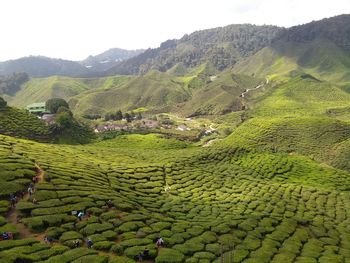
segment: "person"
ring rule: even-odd
[[[2,235],[2,240],[8,240],[13,239],[13,233],[11,232],[4,232]]]
[[[24,196],[25,192],[23,191],[19,191],[17,195],[18,197],[18,199],[22,199]]]
[[[160,237],[159,237],[156,242],[157,247],[163,247],[164,245],[164,240]]]
[[[83,211],[80,211],[77,216],[80,221],[82,221],[82,218],[84,214]]]
[[[53,241],[53,238],[49,236],[47,238],[48,243],[51,245]]]
[[[87,244],[88,248],[92,248],[93,244],[93,242],[89,237],[87,240]]]
[[[113,206],[113,202],[110,200],[109,199],[106,203],[109,208],[111,208]]]
[[[11,207],[15,207],[16,201],[17,201],[15,196],[11,195],[10,200],[11,203]]]
[[[8,240],[9,238],[9,234],[6,232],[5,231],[2,235],[3,240]]]
[[[73,244],[74,248],[78,248],[80,245],[80,240],[78,239],[74,241],[73,240]]]
[[[136,257],[138,261],[138,262],[142,262],[143,260],[143,256],[141,252],[136,256]]]
[[[148,259],[150,254],[149,255],[149,250],[146,246],[143,252],[143,257],[144,259]]]
[[[34,193],[34,189],[32,187],[28,187],[28,192],[30,196]]]

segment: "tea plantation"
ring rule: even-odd
[[[83,146],[47,145],[0,135],[1,202],[0,232],[12,232],[15,239],[0,241],[0,262],[134,262],[138,254],[148,248],[149,256],[144,262],[246,262],[350,262],[350,178],[349,173],[316,162],[307,157],[269,151],[265,149],[221,146],[203,148],[150,134],[121,136],[115,139]],[[43,176],[35,186],[35,194],[22,198],[13,209],[8,199],[9,194],[26,189],[33,177],[43,172]],[[154,241],[161,236],[165,242],[165,248],[157,248]],[[71,211],[85,211],[81,221]],[[87,248],[86,241],[89,237],[93,242],[92,248]],[[46,235],[54,241],[47,244],[43,241]],[[75,240],[80,240],[80,246],[75,249]]]

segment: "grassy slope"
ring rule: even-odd
[[[187,71],[184,76],[179,76],[170,70],[167,74],[157,71],[152,71],[142,76],[119,76],[100,78],[74,78],[55,76],[47,78],[33,78],[27,83],[12,97],[6,97],[10,105],[18,107],[24,107],[31,103],[44,101],[53,97],[60,97],[68,100],[71,107],[75,114],[79,115],[88,114],[103,114],[120,109],[124,111],[143,108],[151,112],[177,112],[184,115],[199,114],[220,114],[241,109],[242,105],[239,96],[243,90],[255,87],[261,79],[240,75],[233,75],[230,69],[219,74],[211,64],[205,64]],[[210,78],[216,76],[215,80]]]
[[[57,97],[63,98],[67,100],[77,95],[91,90],[98,89],[104,90],[117,85],[121,82],[130,79],[129,77],[121,77],[117,76],[115,77],[93,78],[76,78],[56,76],[45,78],[33,78],[28,82],[22,86],[21,90],[12,97],[6,97],[10,105],[18,107],[24,107],[29,104],[35,102],[40,102],[45,101],[50,98]]]
[[[77,79],[66,77],[52,76],[54,77],[42,78],[34,78],[27,82],[18,93],[16,93],[14,97],[9,99],[9,104],[18,107],[24,107],[29,104],[36,102],[44,102],[50,98],[57,97],[67,99],[89,88],[88,86],[82,83]]]
[[[211,114],[223,114],[234,111],[241,110],[243,105],[239,96],[246,89],[253,88],[261,82],[261,79],[259,79],[247,76],[234,74],[229,70],[216,75],[212,81],[206,81],[203,86],[199,86],[191,90],[192,94],[191,99],[183,105],[181,111],[188,114],[202,114],[206,115]]]
[[[186,99],[188,95],[184,90],[181,85],[173,81],[170,75],[156,71],[152,71],[143,76],[128,78],[123,80],[131,80],[129,81],[123,81],[113,86],[109,89],[98,89],[73,98],[78,100],[74,109],[77,113],[84,113],[94,111],[98,113],[105,113],[109,111],[115,111],[119,109],[128,110],[144,107],[148,109],[159,108],[166,108],[172,104],[180,102]]]
[[[263,77],[268,76],[272,79],[282,80],[289,77],[293,71],[299,73],[304,72],[312,75],[320,79],[340,83],[350,83],[350,77],[349,71],[350,65],[350,55],[338,47],[333,43],[324,39],[316,39],[312,41],[304,43],[284,42],[278,42],[261,50],[247,59],[236,64],[234,68],[235,72],[247,74],[252,74]]]
[[[297,77],[273,90],[271,95],[256,104],[249,114],[253,118],[240,126],[234,132],[227,140],[228,142],[240,145],[246,147],[250,145],[252,147],[263,147],[267,149],[277,149],[286,152],[295,152],[310,156],[316,159],[346,170],[350,170],[350,165],[348,161],[350,158],[349,152],[346,148],[350,137],[350,112],[341,113],[339,117],[336,113],[350,107],[350,95],[336,86],[306,78]],[[330,111],[336,114],[329,114]]]

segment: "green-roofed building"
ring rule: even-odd
[[[26,109],[31,113],[41,115],[45,113],[48,113],[48,110],[46,108],[46,103],[44,102],[40,102],[38,103],[34,103],[27,106]]]

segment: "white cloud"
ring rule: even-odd
[[[156,0],[30,0],[0,0],[0,28],[2,35],[0,46],[0,60],[4,60],[29,55],[42,55],[72,59],[82,59],[91,54],[96,54],[112,47],[119,47],[129,49],[155,47],[161,42],[171,38],[178,38],[187,33],[202,29],[237,23],[272,24],[283,26],[290,26],[344,13],[350,13],[350,6],[347,0],[319,1],[313,0],[209,0],[180,0],[174,1]]]

